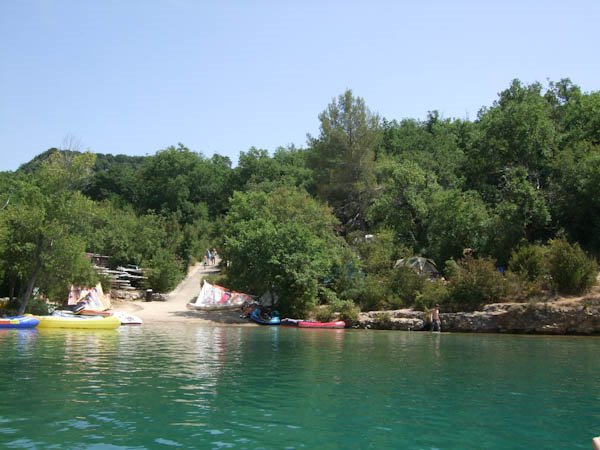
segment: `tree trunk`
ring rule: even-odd
[[[15,296],[16,280],[16,276],[13,274],[11,274],[9,284],[10,284],[9,289],[9,297],[11,301]]]
[[[35,266],[33,271],[27,282],[25,290],[19,301],[19,307],[18,314],[21,315],[25,312],[29,299],[33,292],[37,278],[42,267],[41,248],[39,244],[36,251],[35,260]]]

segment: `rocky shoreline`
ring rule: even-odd
[[[442,327],[443,331],[456,332],[564,335],[600,335],[600,296],[592,296],[579,299],[550,302],[526,303],[501,303],[485,305],[481,311],[469,312],[441,312]],[[360,314],[358,320],[351,324],[352,328],[367,329],[418,331],[428,330],[426,313],[407,309],[389,311],[373,311]]]

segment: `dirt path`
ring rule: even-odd
[[[190,268],[186,277],[167,297],[167,301],[126,301],[118,300],[113,302],[113,309],[129,312],[141,318],[145,324],[169,322],[189,322],[211,324],[217,323],[222,324],[249,324],[247,320],[239,318],[239,311],[211,312],[192,311],[187,309],[186,304],[196,298],[200,290],[202,279],[207,275],[220,272],[218,265],[205,267],[201,262]]]

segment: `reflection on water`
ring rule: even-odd
[[[0,330],[0,448],[106,449],[203,448],[392,448],[396,449],[467,448],[511,449],[518,448],[589,448],[590,436],[600,434],[600,370],[599,339],[388,332],[384,331],[322,330],[269,327],[207,327],[175,324],[171,326],[122,327],[117,330]]]

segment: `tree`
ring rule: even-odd
[[[516,167],[524,168],[531,184],[537,188],[546,186],[547,182],[549,164],[557,149],[557,132],[552,116],[552,108],[541,92],[542,86],[538,83],[523,86],[519,80],[513,80],[511,86],[501,93],[491,108],[483,108],[479,114],[480,137],[470,150],[464,167],[469,181],[469,187],[478,190],[488,202],[495,202],[496,187],[500,184],[502,176],[507,168]]]
[[[97,154],[93,170],[93,174],[82,192],[96,201],[109,200],[125,207],[128,205],[139,205],[139,200],[136,193],[139,191],[143,191],[143,189],[139,189],[139,180],[137,176],[140,167],[147,157],[138,157],[122,155],[115,156],[111,155]]]
[[[438,265],[442,266],[445,261],[452,259],[458,260],[463,256],[464,248],[470,248],[476,251],[480,251],[486,248],[488,240],[489,224],[489,215],[485,205],[478,193],[472,191],[464,192],[456,190],[442,190],[432,194],[429,218],[427,226],[428,247],[426,253],[435,260]]]
[[[554,162],[554,174],[549,194],[551,201],[552,214],[556,221],[555,227],[565,230],[571,240],[578,242],[591,253],[600,256],[600,235],[598,231],[600,227],[600,145],[593,145],[585,141],[581,141],[577,144],[572,144],[561,152]]]
[[[390,122],[383,120],[383,138],[381,147],[378,152],[378,160],[387,155],[398,161],[411,161],[418,165],[424,170],[434,174],[440,185],[446,188],[456,188],[462,185],[462,175],[459,170],[463,163],[464,157],[464,149],[471,140],[471,130],[465,121],[442,119],[437,111],[433,111],[428,114],[428,120],[423,122],[412,119],[405,119],[399,122],[394,120]]]
[[[19,314],[24,312],[36,287],[43,296],[58,295],[62,289],[65,294],[68,284],[95,281],[95,275],[92,271],[90,263],[85,259],[85,242],[80,233],[87,228],[85,224],[89,219],[87,212],[91,210],[91,202],[75,190],[82,178],[86,177],[93,162],[93,155],[89,154],[78,155],[66,160],[60,153],[55,153],[39,166],[39,171],[35,177],[28,176],[15,180],[14,187],[15,199],[0,217],[4,231],[4,241],[0,246],[2,253],[0,259],[10,263],[9,277],[20,287],[19,306]]]
[[[535,188],[527,178],[527,173],[523,167],[506,169],[499,191],[501,199],[493,211],[494,232],[491,237],[490,252],[500,264],[506,265],[512,252],[522,240],[531,241],[539,240],[544,238],[551,219],[549,209],[541,191]]]
[[[314,171],[318,195],[332,206],[336,215],[348,230],[364,228],[365,213],[372,197],[375,184],[375,175],[374,170],[375,152],[381,137],[381,130],[379,117],[369,111],[361,97],[354,97],[350,89],[336,99],[319,116],[320,124],[320,134],[318,138],[308,137],[308,141],[311,148],[308,163]]]
[[[233,288],[259,295],[269,292],[279,299],[279,307],[285,312],[298,314],[303,313],[313,305],[317,298],[319,283],[331,274],[333,267],[342,265],[339,252],[344,247],[343,242],[334,235],[336,221],[330,211],[301,191],[288,188],[278,188],[272,192],[256,191],[234,193],[225,223],[221,256],[230,263],[226,269],[226,275]]]
[[[139,212],[153,211],[158,214],[168,215],[176,212],[183,223],[194,221],[196,217],[196,203],[191,191],[195,188],[191,185],[190,175],[195,172],[201,156],[191,151],[180,143],[177,147],[170,147],[147,159],[142,166],[138,174],[139,179],[138,183]]]
[[[561,146],[566,147],[571,144],[586,141],[594,145],[600,145],[600,92],[582,93],[581,89],[572,83],[570,79],[566,78],[556,82],[550,82],[545,98],[552,107],[555,122],[562,134],[561,139]]]
[[[417,164],[409,160],[398,162],[380,159],[378,173],[380,188],[377,196],[368,210],[369,223],[377,227],[386,227],[394,230],[398,239],[406,245],[416,249],[423,244],[425,228],[429,209],[429,199],[432,190],[439,189],[432,173],[427,173]]]
[[[262,189],[274,188],[278,186],[299,187],[309,191],[313,189],[312,182],[312,173],[306,166],[307,150],[300,150],[292,146],[288,148],[279,147],[271,158],[266,150],[253,148],[246,152],[241,152],[235,172],[235,184],[238,190],[246,190],[255,188]]]

